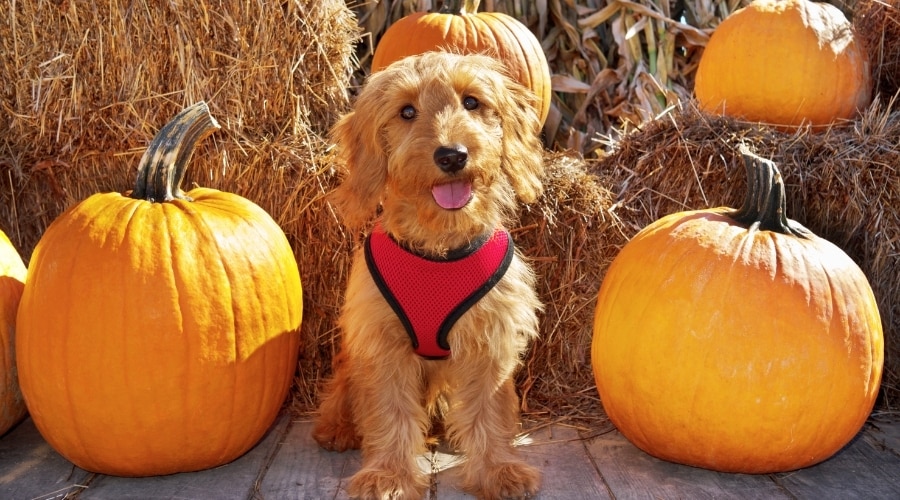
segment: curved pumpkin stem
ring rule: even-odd
[[[442,4],[439,13],[446,14],[473,14],[477,13],[480,4],[480,0],[445,0]]]
[[[780,171],[773,161],[761,157],[751,152],[746,146],[742,144],[740,151],[744,162],[747,179],[747,195],[741,209],[732,212],[729,216],[733,219],[748,226],[752,230],[758,229],[796,236],[802,238],[808,238],[812,233],[800,224],[787,218],[786,213],[786,196],[783,178]]]
[[[221,127],[210,113],[207,105],[203,100],[186,108],[160,129],[151,142],[140,161],[136,183],[131,198],[144,199],[153,202],[169,201],[176,198],[191,201],[180,188],[187,164],[198,142]]]

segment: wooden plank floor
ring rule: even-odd
[[[834,457],[814,467],[787,473],[763,475],[725,474],[660,461],[638,450],[613,428],[594,429],[576,428],[559,423],[536,426],[519,443],[526,461],[544,470],[543,487],[537,499],[731,499],[873,499],[900,500],[900,415],[874,415],[858,436]],[[311,422],[282,415],[255,449],[230,464],[205,471],[146,478],[122,478],[89,473],[71,464],[50,448],[28,418],[0,439],[0,500],[95,499],[199,499],[283,500],[302,499],[346,499],[345,482],[360,466],[359,452],[335,453],[319,449],[310,436]],[[431,473],[430,499],[457,500],[473,498],[459,490],[454,466],[461,458],[443,449],[422,457],[420,466]]]

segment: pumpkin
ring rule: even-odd
[[[702,55],[697,69],[694,90],[701,109],[707,111],[747,120],[761,122],[787,129],[808,123],[815,127],[826,126],[840,119],[852,119],[871,102],[871,80],[866,52],[855,36],[850,23],[839,9],[833,5],[805,0],[755,0],[747,6],[736,11],[722,21],[712,34]]]
[[[480,0],[451,1],[447,0],[438,12],[417,12],[404,17],[389,26],[376,46],[372,57],[371,70],[375,72],[404,57],[435,50],[447,50],[460,53],[486,53],[500,59],[514,78],[536,94],[535,106],[542,125],[549,114],[551,98],[551,78],[548,63],[539,40],[525,25],[509,15],[496,12],[477,12]]]
[[[150,476],[205,469],[229,462],[253,447],[270,427],[283,405],[297,366],[302,309],[300,277],[292,249],[280,227],[261,207],[235,194],[199,187],[184,193],[179,186],[196,143],[219,127],[202,101],[187,108],[161,129],[142,158],[132,194],[96,193],[67,210],[52,222],[36,245],[18,313],[18,363],[22,392],[37,429],[52,447],[77,466],[93,472],[124,476]]]
[[[740,210],[723,207],[674,213],[649,224],[629,241],[611,263],[601,285],[594,317],[591,363],[603,407],[620,432],[637,447],[660,459],[724,472],[763,473],[792,470],[812,465],[833,455],[858,433],[871,411],[879,389],[884,359],[884,342],[881,321],[873,292],[863,272],[841,249],[786,217],[783,179],[775,164],[746,151],[742,152],[748,174],[748,197]]]
[[[0,437],[24,418],[27,412],[19,387],[16,364],[15,346],[16,316],[26,277],[26,268],[19,254],[4,232],[0,231]]]

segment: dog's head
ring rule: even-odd
[[[489,56],[432,52],[403,59],[372,75],[357,97],[353,111],[341,118],[332,131],[340,163],[346,167],[341,184],[332,196],[347,225],[359,227],[374,216],[380,207],[383,228],[405,244],[432,252],[458,245],[499,225],[515,210],[516,197],[528,203],[540,195],[543,166],[539,121],[533,105],[534,93],[507,76],[501,64]]]

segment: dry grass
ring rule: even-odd
[[[335,320],[354,238],[343,231],[325,198],[338,180],[331,168],[325,132],[349,105],[353,89],[366,74],[370,45],[353,45],[360,33],[353,12],[360,14],[363,40],[374,41],[387,25],[409,11],[430,6],[429,0],[347,4],[336,0],[149,2],[73,2],[0,0],[0,105],[8,118],[0,122],[0,225],[27,259],[45,227],[69,206],[96,192],[130,190],[141,154],[157,130],[186,104],[205,99],[223,128],[205,141],[194,156],[186,181],[238,193],[265,208],[283,228],[295,250],[304,285],[303,349],[293,394],[298,411],[314,408],[319,381],[328,373],[336,345]],[[652,220],[672,211],[741,202],[743,183],[733,146],[738,139],[752,142],[759,153],[775,160],[786,173],[793,217],[846,250],[866,271],[879,299],[889,345],[883,404],[898,406],[900,359],[896,338],[900,335],[898,181],[900,119],[884,99],[860,120],[816,135],[804,130],[792,134],[696,113],[691,102],[692,77],[703,43],[719,20],[740,5],[740,0],[678,3],[618,0],[482,1],[482,8],[507,12],[524,21],[541,38],[554,74],[555,97],[547,132],[547,192],[536,204],[522,207],[514,238],[540,274],[540,296],[548,306],[542,318],[542,338],[529,353],[518,381],[529,416],[596,418],[600,413],[589,362],[594,300],[607,265],[630,236]]]

